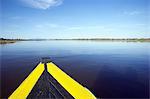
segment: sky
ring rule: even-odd
[[[145,38],[150,37],[150,19],[149,21],[150,4],[149,0],[0,0],[1,4],[0,8],[1,14],[0,22],[1,28],[0,27],[1,37],[8,38]]]

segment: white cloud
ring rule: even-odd
[[[54,29],[58,28],[56,29],[70,30],[84,30],[88,29],[92,30],[97,29],[106,29],[106,27],[105,26],[95,25],[91,26],[93,25],[89,26],[67,26],[58,24],[50,23],[43,23],[41,24],[37,24],[36,23],[35,28],[39,29],[37,28],[41,29],[42,28],[49,28]]]
[[[57,24],[48,23],[48,24],[45,25],[52,28],[54,28],[61,27]]]
[[[57,24],[49,23],[44,23],[42,24],[38,24],[34,26],[37,28],[59,28],[62,27]]]
[[[15,20],[22,19],[22,17],[20,16],[12,16],[14,17],[10,17],[10,18]]]
[[[43,28],[44,26],[39,24],[34,26],[37,28]]]
[[[63,0],[22,0],[26,5],[31,7],[39,9],[43,9],[44,10],[54,6],[58,6],[62,4],[63,2]]]
[[[106,27],[103,26],[75,26],[71,27],[68,27],[69,30],[74,30],[87,29],[102,29]]]
[[[124,11],[123,13],[126,15],[132,15],[130,16],[134,15],[138,15],[142,13],[143,12],[137,11]]]

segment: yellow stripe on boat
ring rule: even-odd
[[[21,84],[12,94],[9,98],[10,99],[26,99],[29,94],[36,83],[43,72],[44,70],[44,64],[40,63],[38,65],[30,74]]]
[[[47,69],[50,74],[66,89],[75,99],[96,99],[96,97],[87,89],[74,80],[68,75],[65,73],[54,64],[51,62],[52,63],[47,63]]]

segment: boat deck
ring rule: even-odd
[[[39,98],[59,99],[88,99],[96,99],[96,98],[87,88],[83,86],[72,78],[67,74],[64,72],[56,65],[47,58],[44,58],[29,75],[20,85],[10,96],[9,99],[14,99]]]
[[[30,93],[27,98],[29,99],[32,98],[45,98],[56,99],[60,98],[58,99],[74,99],[59,83],[51,76],[53,75],[50,75],[45,69],[44,71],[39,79],[35,85]]]

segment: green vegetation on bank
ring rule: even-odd
[[[99,41],[119,41],[132,42],[150,42],[150,38],[93,38],[91,39],[74,39],[77,40],[86,40]]]
[[[150,42],[150,38],[78,38],[76,39],[48,39],[51,40],[79,40],[83,41],[82,40],[86,41],[90,40],[88,41],[125,41],[138,42]]]
[[[17,41],[13,39],[8,39],[0,38],[0,44],[4,44],[15,43]]]
[[[43,41],[48,39],[10,39],[0,38],[0,44],[7,44],[14,43],[20,41]]]
[[[8,39],[0,38],[0,44],[3,44],[14,43],[18,41],[43,41],[58,40],[70,40],[85,41],[115,41],[130,42],[150,42],[150,38],[84,38],[70,39]]]

